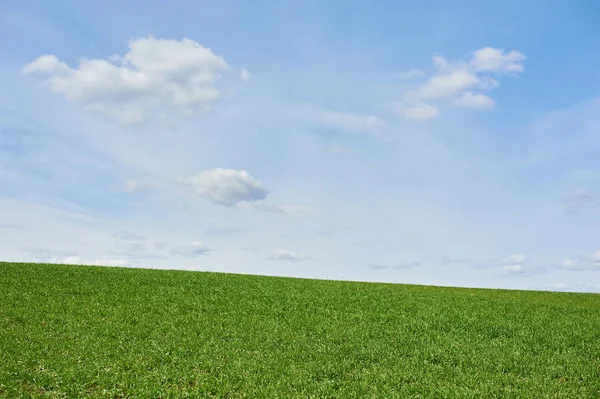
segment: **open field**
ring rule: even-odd
[[[0,263],[0,397],[247,397],[251,398],[304,397],[489,397],[600,397],[600,295],[584,294],[467,289],[278,278],[213,273],[74,266]]]

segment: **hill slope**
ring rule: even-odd
[[[600,295],[467,289],[278,278],[211,273],[114,268],[0,263],[0,396],[109,397],[384,397],[600,397]]]

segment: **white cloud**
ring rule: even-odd
[[[451,71],[435,75],[428,80],[423,86],[419,88],[415,95],[419,98],[428,99],[435,99],[451,97],[477,85],[480,81],[476,75],[464,69],[451,70]]]
[[[513,264],[515,265],[508,265],[504,266],[504,270],[510,273],[514,273],[516,274],[525,272],[523,266],[518,264]]]
[[[171,251],[172,254],[189,257],[195,257],[205,255],[210,252],[210,248],[200,241],[195,241],[190,244],[177,247],[173,248]]]
[[[425,74],[422,70],[418,69],[412,69],[410,70],[399,74],[396,76],[400,79],[403,79],[408,80],[417,79],[421,78],[425,76]]]
[[[499,87],[499,81],[487,75],[507,73],[515,75],[523,71],[522,63],[525,59],[524,55],[516,51],[506,53],[502,50],[486,47],[473,52],[468,60],[462,60],[450,62],[438,54],[433,57],[433,63],[437,71],[423,83],[405,94],[404,106],[398,109],[399,113],[408,119],[425,121],[439,116],[438,103],[458,107],[474,109],[492,109],[495,105],[494,99],[475,90],[491,90]],[[428,105],[422,102],[427,99]]]
[[[474,52],[471,63],[477,71],[506,72],[510,72],[514,73],[523,72],[524,68],[522,63],[527,57],[523,54],[514,50],[507,52],[503,50],[490,47],[485,47]]]
[[[423,103],[419,103],[419,104],[407,107],[402,107],[400,106],[396,108],[396,112],[402,115],[407,119],[417,121],[424,121],[438,117],[440,113],[439,113],[438,109],[430,105]]]
[[[460,97],[456,98],[454,102],[457,106],[466,108],[477,109],[490,109],[494,108],[495,102],[492,98],[480,93],[464,92]]]
[[[247,82],[250,80],[251,76],[250,72],[247,69],[243,68],[242,69],[240,73],[240,75],[241,79],[245,82]]]
[[[273,249],[269,255],[269,259],[274,260],[286,261],[297,262],[305,261],[310,259],[307,255],[301,254],[285,249]]]
[[[226,206],[237,206],[244,202],[256,202],[264,199],[268,196],[268,191],[260,182],[256,180],[245,170],[238,170],[218,168],[201,172],[194,176],[180,179],[180,182],[188,186],[197,195],[215,204]]]
[[[215,84],[220,80],[222,72],[228,69],[228,65],[223,58],[214,54],[211,50],[188,38],[180,40],[160,39],[149,36],[132,40],[129,44],[129,50],[124,56],[113,56],[109,60],[99,59],[82,59],[76,68],[71,67],[53,55],[42,55],[22,69],[25,74],[36,73],[46,75],[46,82],[50,90],[62,94],[70,101],[84,105],[86,109],[106,115],[122,123],[136,123],[143,120],[148,109],[157,106],[173,107],[189,113],[208,107],[208,104],[219,97],[220,93]]]

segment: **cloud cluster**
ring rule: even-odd
[[[197,195],[215,204],[229,207],[233,206],[237,206],[245,202],[249,203],[264,200],[268,194],[268,190],[258,181],[251,176],[244,170],[224,169],[218,168],[201,172],[194,176],[179,179],[180,182],[185,185],[193,192]]]
[[[160,39],[149,36],[132,40],[129,44],[129,51],[123,56],[114,56],[109,59],[82,59],[77,67],[72,67],[61,61],[54,55],[42,55],[22,69],[25,74],[36,73],[45,76],[48,87],[54,92],[62,94],[70,101],[82,104],[88,110],[98,112],[125,124],[140,123],[146,116],[148,109],[161,106],[172,107],[191,113],[204,108],[221,95],[216,84],[229,66],[223,58],[214,54],[211,50],[188,38],[180,40]]]
[[[270,252],[269,257],[270,260],[288,261],[293,262],[299,262],[304,261],[312,259],[306,255],[294,252],[290,250],[284,249],[275,249]]]
[[[526,58],[524,54],[514,50],[509,52],[490,47],[485,47],[471,53],[469,58],[465,61],[450,62],[438,55],[434,56],[433,60],[436,72],[419,86],[407,93],[403,103],[397,104],[396,111],[407,119],[418,121],[423,121],[436,118],[440,115],[439,104],[472,109],[492,109],[495,105],[494,100],[481,92],[491,90],[499,86],[499,82],[491,76],[509,75],[515,76],[524,71],[523,62]],[[412,78],[421,76],[413,70],[403,75]]]

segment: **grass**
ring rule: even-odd
[[[213,273],[54,265],[0,263],[0,397],[58,397],[147,398],[195,397],[260,398],[337,398],[528,397],[600,398],[600,295],[522,291],[469,289],[280,278]]]

